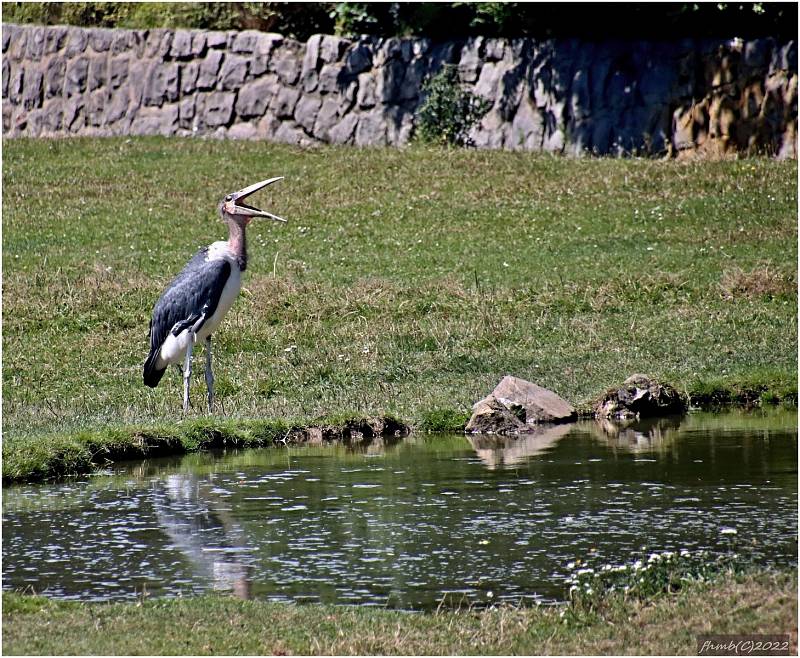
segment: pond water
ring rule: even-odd
[[[623,427],[589,422],[553,427],[526,438],[495,440],[450,436],[413,437],[388,445],[275,448],[189,456],[122,464],[106,475],[53,484],[10,487],[3,494],[3,589],[27,589],[61,599],[122,600],[144,596],[175,596],[219,590],[261,599],[374,605],[427,610],[444,603],[532,602],[564,599],[570,561],[621,564],[649,551],[687,548],[723,552],[734,549],[764,563],[789,564],[797,561],[797,420],[794,413],[740,414],[698,414]]]

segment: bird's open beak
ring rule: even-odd
[[[245,199],[257,191],[284,178],[282,176],[265,180],[254,184],[240,190],[231,195],[232,199],[231,202],[234,206],[236,214],[257,218],[262,217],[271,219],[275,221],[286,222],[286,220],[268,212],[259,209],[247,204],[243,203]]]

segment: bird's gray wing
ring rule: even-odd
[[[205,250],[201,250],[187,265],[184,269],[169,285],[156,304],[150,326],[150,336],[151,354],[157,353],[170,331],[176,335],[202,318],[206,319],[212,316],[218,305],[222,291],[231,273],[231,264],[225,259],[205,260]],[[202,323],[196,329],[198,331]]]

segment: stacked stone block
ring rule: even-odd
[[[777,44],[774,40],[658,43],[509,40],[479,38],[436,45],[426,39],[341,38],[316,34],[304,43],[260,31],[206,32],[183,30],[121,30],[5,25],[2,30],[3,133],[7,136],[120,135],[197,135],[223,138],[258,139],[299,144],[329,143],[371,146],[407,144],[412,135],[416,113],[424,99],[423,83],[446,63],[457,66],[462,84],[489,101],[490,109],[470,135],[477,147],[600,154],[764,151],[785,157],[796,157],[797,97],[797,44]]]

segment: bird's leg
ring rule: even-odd
[[[189,391],[191,371],[191,366],[192,352],[194,344],[194,333],[190,332],[189,338],[190,338],[186,353],[183,370],[184,389],[183,410],[184,414],[188,413],[189,405]]]
[[[188,331],[188,343],[184,366],[184,407],[183,405],[184,414],[188,413],[189,401],[189,382],[191,374],[191,365],[192,351],[197,338],[196,334],[205,321],[206,317],[205,311],[202,314],[191,327]]]
[[[208,400],[208,410],[209,414],[213,413],[214,395],[214,378],[212,370],[212,339],[210,334],[206,339],[206,356],[205,377],[207,386]]]

